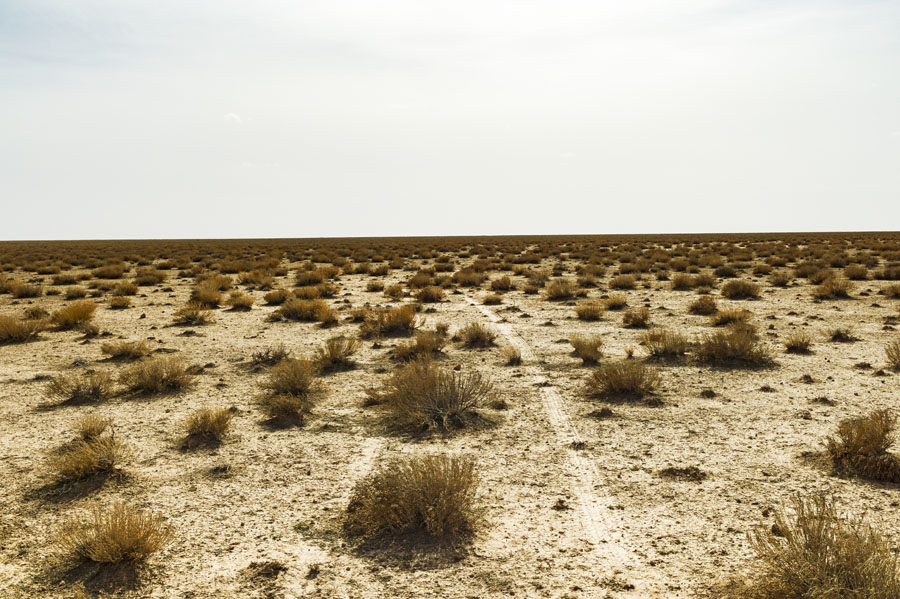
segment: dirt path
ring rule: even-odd
[[[580,448],[584,447],[584,440],[570,417],[566,402],[549,380],[540,363],[539,357],[529,345],[515,330],[514,326],[483,305],[479,304],[468,295],[464,295],[465,300],[483,314],[509,343],[520,351],[524,368],[531,377],[536,379],[541,388],[542,406],[553,429],[558,443],[566,449],[572,481],[570,490],[577,498],[582,517],[583,533],[599,563],[628,573],[628,581],[635,585],[633,589],[619,589],[618,597],[672,597],[657,572],[642,565],[640,559],[622,545],[622,524],[612,515],[615,502],[612,497],[604,493],[604,483],[593,461],[581,455]]]

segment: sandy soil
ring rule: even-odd
[[[490,375],[507,410],[482,410],[493,426],[414,440],[380,429],[374,410],[363,406],[366,388],[377,387],[395,366],[388,353],[401,339],[362,343],[357,369],[324,376],[312,415],[302,428],[268,429],[254,401],[266,369],[254,371],[247,362],[252,352],[283,343],[296,354],[310,353],[331,335],[357,333],[358,325],[347,322],[326,330],[312,323],[272,323],[259,291],[251,312],[215,311],[215,323],[191,328],[169,326],[174,312],[186,302],[193,280],[173,278],[156,288],[142,288],[131,309],[110,311],[102,302],[94,322],[110,336],[84,340],[79,332],[44,332],[38,341],[0,347],[0,597],[118,596],[129,597],[518,597],[708,597],[715,585],[747,574],[754,563],[746,535],[755,525],[771,526],[771,512],[798,491],[833,493],[844,510],[868,514],[887,531],[900,531],[899,486],[837,476],[818,454],[839,421],[880,407],[897,407],[897,375],[884,371],[883,345],[897,336],[891,323],[900,302],[876,295],[884,281],[859,282],[851,300],[814,302],[805,279],[779,290],[760,278],[762,299],[719,303],[747,307],[776,356],[777,367],[759,370],[702,368],[690,362],[657,364],[664,380],[659,403],[603,403],[586,398],[581,387],[590,370],[570,355],[569,337],[578,333],[602,333],[606,360],[623,359],[629,345],[641,360],[640,331],[622,327],[621,313],[608,311],[600,322],[577,321],[572,302],[550,302],[518,290],[507,292],[500,306],[482,306],[483,290],[450,292],[443,303],[426,306],[426,328],[442,320],[455,330],[470,322],[487,323],[524,354],[522,366],[503,366],[500,346],[476,351],[449,345],[444,362]],[[472,542],[438,558],[424,551],[359,547],[340,536],[339,519],[354,483],[385,458],[441,449],[477,456],[484,523]],[[176,531],[175,540],[133,575],[113,577],[68,567],[55,550],[52,532],[65,515],[120,499],[165,515]],[[53,406],[43,394],[49,376],[88,369],[118,371],[126,366],[105,360],[99,345],[117,339],[149,339],[158,352],[176,352],[202,368],[194,387],[184,393],[143,398],[118,397],[94,406]],[[76,419],[92,411],[113,419],[116,434],[132,448],[121,474],[97,486],[60,494],[48,492],[47,460],[71,435]],[[627,294],[629,305],[651,307],[653,324],[696,336],[710,330],[708,318],[687,313],[696,292],[671,291],[669,284],[647,277]],[[218,449],[181,450],[181,421],[199,406],[235,407],[232,431]],[[351,305],[397,305],[378,293],[365,291],[368,275],[341,275],[339,295],[328,301],[345,315]],[[60,296],[18,300],[0,295],[0,313],[18,315],[34,304],[53,310],[66,302]],[[806,330],[815,338],[811,355],[785,354],[780,341],[794,330]],[[669,480],[658,473],[668,466],[696,466],[708,475],[700,482]],[[827,341],[827,329],[850,326],[860,341],[845,344]],[[384,282],[404,282],[413,272],[393,271]],[[613,416],[602,420],[590,415],[606,405]],[[587,297],[604,296],[604,282]],[[512,276],[521,290],[525,278]]]

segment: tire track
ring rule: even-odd
[[[481,312],[498,330],[509,343],[520,351],[523,368],[539,382],[541,391],[542,406],[559,442],[565,449],[573,479],[571,491],[577,496],[585,536],[593,551],[603,560],[611,562],[621,571],[637,581],[643,588],[621,593],[622,597],[643,597],[672,596],[665,592],[666,585],[655,571],[648,570],[631,551],[624,547],[621,526],[609,516],[614,505],[612,498],[603,493],[601,477],[593,461],[584,457],[576,448],[583,446],[583,439],[570,418],[564,401],[555,387],[551,385],[540,364],[536,353],[515,330],[512,324],[505,322],[492,311],[467,295],[463,295],[466,301]]]

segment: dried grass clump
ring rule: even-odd
[[[166,280],[166,273],[153,267],[143,267],[137,269],[135,277],[133,280],[134,284],[141,286],[148,286],[157,285]]]
[[[108,304],[108,308],[115,310],[126,309],[132,306],[132,301],[130,297],[120,296],[114,296],[109,299]]]
[[[50,313],[46,309],[41,306],[31,306],[26,309],[24,313],[24,319],[29,320],[42,320],[44,319],[49,320]]]
[[[732,308],[728,308],[715,313],[711,318],[711,324],[714,326],[728,326],[734,324],[739,324],[748,323],[753,314],[749,311],[744,309]]]
[[[522,363],[521,351],[516,346],[508,345],[503,348],[502,353],[504,364],[508,366],[516,366]]]
[[[472,322],[463,327],[457,334],[465,347],[474,348],[480,348],[495,346],[496,333],[487,326],[476,322]]]
[[[135,364],[121,372],[119,381],[131,392],[146,394],[176,392],[187,388],[191,385],[192,377],[183,358],[175,356],[158,356],[149,360]]]
[[[850,297],[850,293],[853,288],[853,283],[847,279],[843,278],[832,277],[827,279],[817,286],[813,292],[813,297],[817,299],[846,299]]]
[[[482,303],[485,305],[497,305],[502,304],[503,300],[502,296],[498,294],[489,294],[483,298]]]
[[[305,396],[309,394],[312,389],[315,377],[318,371],[316,364],[307,358],[285,358],[273,367],[265,381],[260,386],[272,395],[284,395]]]
[[[138,288],[137,284],[125,281],[117,283],[110,293],[115,296],[132,296],[137,294]]]
[[[608,311],[615,311],[624,309],[627,304],[627,297],[623,294],[611,294],[602,301]]]
[[[476,371],[460,372],[443,370],[431,360],[417,360],[406,365],[392,375],[380,391],[369,391],[373,402],[382,404],[388,415],[388,420],[392,426],[412,431],[441,430],[464,427],[475,419],[476,411],[493,393],[493,383]]]
[[[748,536],[762,567],[759,576],[741,596],[751,599],[888,599],[900,597],[900,574],[898,558],[892,549],[890,540],[859,518],[845,519],[839,516],[833,499],[819,495],[805,499],[798,495],[793,498],[791,513],[784,509],[776,511],[774,526],[759,527]]]
[[[444,297],[444,291],[442,288],[435,286],[427,286],[418,291],[415,296],[418,301],[425,303],[435,303],[443,301]]]
[[[141,562],[170,543],[173,537],[173,530],[160,516],[133,508],[123,503],[117,503],[108,508],[96,507],[85,517],[71,519],[61,525],[56,534],[56,544],[61,551],[79,558],[102,563]]]
[[[312,300],[294,299],[284,303],[277,309],[273,312],[272,319],[279,320],[287,320],[311,322],[319,322],[327,326],[337,322],[337,316],[335,312],[328,304],[325,300],[319,299]]]
[[[416,311],[416,306],[408,303],[397,307],[369,311],[360,327],[360,337],[367,338],[389,336],[407,336],[413,334],[420,324]]]
[[[848,343],[858,341],[850,328],[834,328],[827,333],[830,340],[834,342]]]
[[[771,285],[778,287],[786,287],[792,282],[794,278],[793,274],[787,271],[776,271],[769,277],[769,281]]]
[[[687,337],[678,332],[661,329],[644,333],[641,338],[640,342],[648,351],[651,357],[659,359],[676,359],[685,355],[690,347]]]
[[[398,300],[404,297],[405,291],[403,285],[398,283],[386,287],[384,291],[385,296],[389,298],[394,300]]]
[[[226,408],[212,408],[204,407],[193,412],[187,417],[184,423],[185,436],[185,446],[192,446],[199,443],[212,443],[220,441],[226,434],[230,426],[233,416],[233,412]]]
[[[726,330],[705,335],[700,341],[695,351],[696,358],[701,363],[717,365],[765,366],[774,363],[769,350],[760,343],[758,335],[752,326],[739,324],[731,326]]]
[[[89,441],[100,436],[111,426],[112,422],[110,419],[94,414],[87,414],[79,418],[75,427],[78,439],[85,441]]]
[[[79,286],[71,286],[66,289],[65,296],[66,299],[69,300],[81,299],[87,296],[87,289],[83,287]]]
[[[313,361],[318,370],[326,373],[354,369],[356,364],[352,357],[360,347],[360,341],[354,337],[336,336],[326,340],[325,344],[317,350],[313,358]]]
[[[381,292],[385,289],[384,281],[378,280],[368,281],[365,288],[367,292]]]
[[[406,361],[431,358],[440,353],[448,342],[447,334],[437,331],[420,331],[416,333],[414,341],[398,345],[394,350],[394,354],[398,359]]]
[[[688,309],[689,313],[697,315],[710,315],[715,314],[718,310],[717,302],[714,297],[707,295],[698,298],[689,305]]]
[[[512,280],[509,276],[504,276],[491,281],[490,287],[492,291],[499,292],[505,292],[510,291],[515,289],[515,286]]]
[[[635,289],[637,280],[635,276],[630,274],[622,274],[614,277],[609,281],[608,285],[610,289]]]
[[[865,280],[868,278],[868,270],[865,266],[859,265],[849,265],[844,270],[844,275],[847,279],[856,281]]]
[[[151,351],[148,341],[143,340],[134,342],[114,342],[103,344],[101,348],[102,353],[108,356],[112,359],[133,360],[141,358],[149,354]]]
[[[62,453],[51,459],[50,466],[56,481],[61,484],[72,483],[98,474],[112,472],[125,456],[128,449],[113,435],[103,435],[81,440],[69,447]]]
[[[34,339],[43,331],[49,327],[49,321],[45,319],[24,320],[20,320],[10,316],[0,316],[0,344],[15,343],[20,343]]]
[[[113,378],[106,372],[101,371],[77,374],[61,375],[55,378],[48,386],[45,393],[48,397],[69,403],[83,403],[100,401],[108,398],[112,395],[114,387]]]
[[[91,321],[97,308],[97,303],[88,300],[74,302],[52,313],[50,321],[53,325],[62,330],[66,330],[81,326]]]
[[[811,353],[810,347],[812,342],[812,339],[810,335],[801,331],[791,333],[784,342],[787,353],[804,354]]]
[[[467,457],[443,455],[408,456],[385,464],[359,482],[354,488],[344,515],[343,528],[347,536],[365,538],[388,536],[424,535],[433,539],[455,539],[474,531],[479,518],[474,504],[478,483],[474,460]]]
[[[43,287],[39,285],[35,285],[24,283],[17,281],[11,281],[6,285],[6,289],[14,298],[18,299],[40,297],[44,292]]]
[[[570,299],[576,294],[576,286],[572,281],[565,279],[558,279],[551,282],[545,287],[544,298],[551,301],[557,300]]]
[[[660,376],[656,369],[636,361],[623,361],[602,366],[594,370],[588,378],[586,384],[587,393],[592,396],[599,397],[617,397],[631,399],[638,399],[654,392],[660,381]]]
[[[576,305],[575,310],[578,319],[586,321],[596,321],[601,319],[606,309],[605,305],[603,303],[596,301],[588,301]]]
[[[623,316],[623,326],[631,328],[646,328],[649,324],[651,315],[649,308],[644,307],[626,310]]]
[[[214,321],[211,311],[205,309],[203,305],[193,302],[189,302],[174,313],[174,322],[176,325],[191,326],[195,326],[204,325]]]
[[[672,290],[688,290],[692,289],[697,285],[695,277],[689,274],[684,273],[680,273],[673,276],[670,284]]]
[[[730,280],[723,285],[720,291],[722,296],[731,299],[747,299],[759,297],[759,286],[751,281],[741,280]]]
[[[227,303],[233,311],[249,311],[256,300],[248,294],[236,291],[230,294]]]
[[[283,344],[258,350],[253,353],[250,359],[251,364],[255,366],[271,366],[279,363],[290,356],[290,353]]]
[[[896,483],[900,482],[900,458],[888,452],[895,439],[893,434],[896,427],[896,416],[891,410],[876,410],[865,416],[844,420],[839,424],[836,436],[826,439],[826,448],[838,471],[849,472],[871,479]]]
[[[259,399],[259,405],[271,423],[281,425],[297,424],[302,425],[312,406],[312,399],[307,395],[277,394],[275,395],[265,395]]]
[[[94,269],[91,274],[94,278],[101,279],[120,279],[127,271],[127,267],[123,264],[109,264]]]
[[[900,339],[896,339],[885,346],[885,354],[889,368],[896,370],[900,370]]]
[[[263,299],[267,305],[282,305],[287,299],[291,297],[291,293],[284,289],[275,289],[264,294]]]
[[[198,285],[193,289],[188,302],[204,308],[215,308],[221,305],[225,297],[216,286],[208,281],[204,281]]]
[[[600,335],[584,336],[580,335],[574,335],[569,339],[574,351],[571,353],[576,357],[581,359],[583,364],[587,365],[592,364],[596,364],[602,356],[603,337]]]

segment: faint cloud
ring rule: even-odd
[[[226,122],[238,125],[242,125],[243,121],[241,117],[235,113],[231,112],[224,115],[224,118]]]

